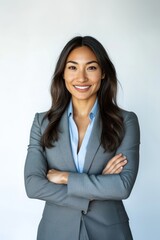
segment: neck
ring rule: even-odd
[[[95,98],[88,100],[80,100],[74,99],[72,96],[73,111],[74,117],[88,117],[88,116],[90,112],[93,107],[96,100],[96,98]]]

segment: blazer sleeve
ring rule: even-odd
[[[81,197],[73,196],[68,196],[67,190],[67,186],[65,185],[60,185],[49,182],[47,178],[46,179],[46,175],[48,171],[47,158],[46,160],[45,152],[42,147],[40,143],[41,135],[41,125],[39,119],[39,114],[36,114],[33,123],[31,130],[30,137],[30,142],[28,147],[28,151],[25,164],[24,172],[25,184],[26,192],[29,198],[33,198],[42,200],[59,205],[74,208],[85,212],[88,207],[89,202],[88,200]]]
[[[94,200],[120,200],[128,198],[130,194],[134,184],[137,175],[139,163],[139,154],[140,134],[139,125],[137,117],[133,112],[128,112],[124,119],[125,131],[125,135],[121,144],[117,150],[115,154],[122,153],[127,157],[128,162],[120,174],[97,175],[80,174],[74,173],[70,173],[69,177],[68,188],[68,195],[73,196],[79,197],[81,196],[87,199]]]

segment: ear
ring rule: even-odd
[[[104,79],[105,77],[105,73],[103,73],[101,79]]]

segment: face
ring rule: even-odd
[[[67,59],[65,68],[64,73],[64,78],[66,87],[71,94],[72,95],[72,99],[83,100],[88,100],[90,99],[95,100],[97,95],[97,91],[99,90],[101,83],[102,75],[102,71],[95,55],[89,47],[83,46],[84,47],[79,47],[73,50],[69,55]]]

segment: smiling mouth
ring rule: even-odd
[[[78,90],[87,90],[92,86],[88,85],[82,86],[76,85],[74,85],[74,89],[75,88]]]

